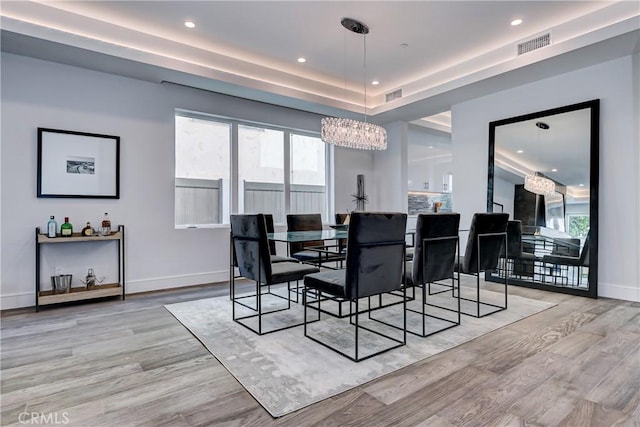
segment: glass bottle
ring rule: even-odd
[[[109,234],[111,230],[111,221],[110,221],[108,213],[105,212],[104,215],[101,225],[101,233],[105,234]]]
[[[55,218],[52,214],[52,216],[50,216],[50,219],[47,224],[47,236],[50,238],[54,238],[56,237],[57,227],[57,221],[56,223]]]
[[[71,223],[69,223],[69,217],[65,217],[65,221],[64,222],[61,226],[61,236],[66,237],[71,237],[73,233],[73,228]]]
[[[90,222],[87,222],[86,226],[82,229],[82,235],[85,236],[92,236],[93,234],[93,229],[91,226]]]

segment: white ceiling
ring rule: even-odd
[[[380,120],[415,119],[447,110],[452,103],[490,91],[631,53],[637,48],[640,10],[638,1],[607,2],[581,1],[170,1],[2,1],[2,50],[98,69],[154,80],[174,82],[321,113],[334,109],[361,114],[364,110],[363,79],[363,38],[342,28],[340,18],[351,17],[364,21],[372,31],[367,37],[367,81],[380,80],[380,86],[367,85],[369,113]],[[552,46],[517,57],[516,43],[548,31],[552,34]],[[403,90],[403,98],[387,103],[384,94],[399,88]],[[513,18],[522,18],[525,22],[516,28],[508,25]],[[190,30],[183,25],[185,20],[193,20],[197,26]],[[300,55],[308,59],[304,65],[295,61]]]

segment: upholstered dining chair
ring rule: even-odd
[[[576,238],[553,238],[553,247],[552,251],[550,255],[557,255],[573,257],[580,257],[580,239]]]
[[[480,273],[484,271],[495,271],[498,265],[499,257],[504,245],[509,252],[506,232],[509,213],[475,213],[472,219],[465,251],[465,255],[460,257],[456,269],[463,273],[476,276],[476,289],[475,298],[459,297],[465,301],[475,303],[476,308],[475,312],[463,308],[461,313],[479,318],[507,309],[508,297],[508,276],[504,273],[504,304],[502,305],[482,301],[480,283]],[[489,311],[481,314],[481,306],[488,307]],[[460,282],[458,289],[461,293],[462,289]]]
[[[335,222],[337,225],[341,225],[345,223],[350,214],[346,213],[336,213],[335,216]],[[345,249],[346,245],[346,239],[339,239],[338,242],[338,250],[341,252]]]
[[[335,254],[331,254],[327,252],[323,253],[316,251],[304,249],[308,247],[325,247],[325,242],[321,240],[319,241],[295,242],[289,242],[289,255],[294,258],[302,262],[312,263],[318,265],[324,262],[340,261],[344,258],[339,252]],[[321,214],[287,214],[287,231],[317,231],[323,229]]]
[[[345,269],[327,271],[306,275],[304,281],[305,286],[303,295],[305,336],[356,362],[366,359],[406,344],[406,288],[403,284],[403,276],[405,272],[405,232],[407,215],[402,213],[354,212],[351,216],[348,234],[346,262]],[[401,339],[361,324],[359,320],[362,314],[359,308],[359,301],[363,298],[368,298],[371,307],[370,297],[401,289],[403,293],[402,303],[395,305],[401,307],[404,322]],[[307,318],[307,309],[315,310],[319,316],[311,322],[321,322],[321,304],[323,294],[349,301],[348,327],[354,326],[354,342],[353,353],[338,345],[344,338],[339,330],[330,337],[332,329],[328,329],[321,334],[310,333],[308,326],[310,322]],[[384,339],[388,343],[380,350],[376,349],[365,355],[361,354],[358,335],[366,331]],[[394,305],[384,310],[394,310]],[[369,310],[369,319],[374,321]]]
[[[533,276],[534,270],[534,265],[536,258],[534,254],[523,251],[522,234],[522,224],[520,220],[509,220],[507,224],[507,246],[502,248],[500,257],[504,264],[505,273],[516,277],[529,276]]]
[[[294,258],[278,255],[276,253],[276,242],[269,239],[269,247],[271,263],[288,262],[292,262],[296,263],[300,261]],[[230,256],[232,261],[230,268],[229,297],[232,298],[231,279],[242,277],[243,276],[235,276],[235,270],[238,266],[234,244],[231,244],[231,252]],[[264,214],[267,233],[274,233],[275,231],[273,216],[272,214]]]
[[[271,263],[286,262],[298,262],[297,259],[281,255],[277,255],[276,246],[276,242],[272,240],[269,240],[269,248],[271,256]],[[267,233],[274,233],[275,229],[273,215],[271,214],[263,214],[265,219]]]
[[[582,269],[589,266],[590,236],[590,231],[587,235],[579,257],[556,255],[552,254],[543,256],[542,260],[546,271],[547,264],[551,264],[555,266],[563,266],[568,268],[572,266],[572,284],[576,284],[579,286],[581,282],[582,273]],[[565,277],[567,283],[568,285],[568,273]],[[575,276],[577,271],[577,277]]]
[[[263,316],[289,309],[291,308],[290,283],[301,279],[307,274],[318,272],[318,268],[305,264],[289,262],[272,263],[269,249],[265,219],[263,214],[231,215],[231,235],[237,258],[238,268],[241,276],[255,282],[255,292],[239,296],[235,296],[235,278],[232,276],[231,292],[233,320],[260,335],[300,325],[302,322],[282,326],[264,331],[263,324]],[[272,299],[279,298],[286,301],[286,307],[279,306],[263,309],[263,299],[267,295],[271,295]],[[287,282],[287,297],[271,292],[271,286]],[[236,304],[250,310],[251,314],[236,316]],[[255,305],[249,305],[243,301],[247,299],[255,299]],[[267,292],[262,291],[266,286]]]
[[[460,213],[430,213],[428,214],[418,214],[415,233],[415,249],[413,261],[407,262],[406,283],[410,286],[422,288],[421,309],[417,310],[407,307],[408,312],[421,314],[421,330],[417,332],[410,328],[406,331],[419,336],[425,337],[456,326],[460,324],[460,293],[453,293],[451,301],[448,301],[448,291],[455,288],[455,274],[456,256],[459,251],[459,231]],[[452,319],[427,313],[426,308],[429,306],[455,312],[458,316]],[[447,289],[432,293],[431,284],[438,283],[439,288],[443,285],[439,282],[451,279],[451,284],[444,285]],[[435,319],[439,327],[431,328],[427,333],[427,322],[428,318]],[[429,301],[437,298],[445,306]],[[431,296],[440,294],[432,299]],[[459,271],[457,275],[459,283]]]

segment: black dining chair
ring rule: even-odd
[[[286,256],[278,255],[277,256],[276,243],[274,240],[269,240],[269,248],[271,256],[271,263],[286,262],[298,262],[298,260],[294,258]],[[265,219],[267,233],[274,233],[275,229],[273,215],[271,214],[263,214]]]
[[[302,321],[292,324],[287,324],[264,331],[263,326],[263,316],[291,309],[291,300],[289,296],[291,291],[290,283],[302,279],[305,275],[320,271],[316,267],[306,264],[287,262],[272,263],[269,249],[265,219],[263,214],[249,214],[247,215],[231,215],[231,235],[237,258],[238,268],[241,276],[255,282],[255,291],[237,296],[235,294],[235,277],[232,277],[231,292],[233,320],[260,335],[300,325]],[[265,312],[263,308],[263,298],[269,294],[273,299],[278,298],[286,301],[286,306],[269,307]],[[271,291],[271,285],[287,283],[287,296],[285,297]],[[237,304],[247,309],[252,313],[238,316],[236,311]],[[255,299],[255,305],[249,305],[243,301],[247,299]],[[253,323],[250,319],[256,319]],[[263,292],[264,287],[267,291]]]
[[[521,277],[525,276],[532,277],[534,273],[534,266],[536,259],[534,253],[523,252],[522,231],[522,222],[519,220],[509,220],[507,224],[507,246],[502,248],[500,257],[505,271],[502,273],[517,277]]]
[[[552,264],[551,268],[558,267],[566,267],[567,276],[562,276],[567,285],[569,282],[568,271],[569,267],[572,267],[571,283],[580,286],[584,267],[589,267],[590,233],[587,233],[587,235],[579,257],[568,256],[551,254],[543,256],[542,260],[545,270],[547,269],[547,264]],[[554,276],[554,283],[557,283],[557,276]]]
[[[323,251],[323,252],[306,249],[310,247],[329,249],[323,240],[318,241],[294,242],[289,242],[289,255],[294,258],[300,261],[315,264],[319,266],[323,263],[330,262],[338,262],[344,259],[344,255],[337,251]],[[317,231],[323,229],[321,214],[287,214],[287,231]]]
[[[476,287],[475,298],[459,297],[464,301],[472,302],[476,307],[475,312],[467,310],[464,306],[461,310],[463,314],[479,318],[507,309],[508,297],[508,276],[504,273],[504,304],[502,305],[481,301],[480,273],[484,271],[496,272],[503,245],[509,251],[506,232],[509,213],[475,213],[472,219],[464,256],[460,256],[456,269],[465,274],[474,275],[476,279]],[[481,307],[488,307],[489,312],[481,313]],[[462,293],[462,286],[458,281],[458,291]]]
[[[343,225],[349,216],[349,214],[345,213],[336,213],[335,216],[335,221],[336,225]],[[342,252],[346,247],[346,239],[339,239],[338,242],[338,248],[339,252]]]
[[[304,283],[303,303],[305,311],[304,320],[304,332],[305,336],[354,361],[358,362],[406,344],[406,288],[403,284],[405,268],[405,232],[407,215],[402,213],[354,212],[351,216],[348,234],[346,262],[345,269],[326,271],[305,276]],[[371,308],[371,297],[402,289],[404,295],[401,305],[404,321],[402,339],[361,324],[360,317],[359,301],[367,297]],[[323,294],[349,302],[348,327],[354,326],[354,352],[347,352],[346,347],[338,346],[345,338],[341,332],[328,327],[321,333],[310,333],[309,323],[321,321],[321,305]],[[359,336],[364,331],[383,338],[387,343],[381,350],[374,350],[365,355],[360,353]],[[315,310],[319,316],[311,322],[307,319],[307,309]],[[368,319],[375,323],[369,308]],[[340,319],[343,326],[346,319]],[[394,306],[384,309],[392,310]]]
[[[276,242],[272,240],[269,240],[269,247],[271,263],[288,262],[292,262],[296,263],[300,261],[294,258],[278,255],[276,252]],[[231,261],[230,270],[229,293],[229,298],[232,299],[231,279],[242,277],[235,275],[235,269],[238,267],[235,249],[231,238],[230,243],[231,251],[230,255]],[[275,231],[273,216],[272,214],[263,214],[265,221],[267,233],[274,233]]]
[[[426,337],[456,326],[460,324],[460,292],[454,293],[453,298],[449,301],[448,290],[455,288],[455,268],[459,246],[459,231],[460,213],[430,213],[428,214],[419,214],[416,223],[414,260],[407,263],[406,281],[407,285],[421,288],[422,294],[420,310],[416,310],[408,306],[407,311],[421,314],[421,330],[417,332],[408,327],[408,332],[422,337]],[[446,318],[441,315],[430,314],[426,311],[429,306],[438,308],[437,313],[441,313],[441,310],[454,311],[458,316],[452,319]],[[450,284],[444,285],[445,289],[441,291],[431,292],[432,284],[439,288],[443,287],[441,281],[451,280]],[[429,330],[427,332],[427,323],[428,319],[435,319]],[[459,271],[456,279],[459,283]],[[437,299],[437,303],[432,299]]]
[[[556,255],[574,257],[580,257],[580,243],[581,243],[579,238],[553,238],[553,247],[552,251],[549,255]]]

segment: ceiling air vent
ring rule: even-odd
[[[546,46],[550,45],[551,37],[550,33],[546,33],[533,39],[517,44],[518,52],[518,56]]]
[[[402,96],[402,89],[398,89],[394,91],[386,94],[386,102],[389,102],[395,99],[403,97]]]

